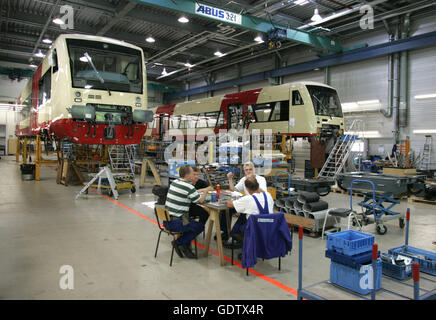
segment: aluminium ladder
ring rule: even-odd
[[[362,133],[363,121],[361,120],[354,120],[349,130],[349,134],[345,134],[340,138],[337,141],[323,166],[318,175],[319,178],[335,178],[337,174],[341,172],[351,152],[352,147],[354,143],[358,138],[359,134]]]
[[[117,193],[116,183],[109,167],[105,165],[100,171],[100,172],[95,175],[79,192],[75,197],[76,201],[82,194],[86,194],[88,193],[88,189],[98,178],[98,192],[100,192],[101,181],[103,177],[104,174],[108,180],[111,189],[115,199],[117,200],[119,196],[118,191]]]
[[[110,161],[111,169],[113,173],[129,172],[133,177],[134,175],[134,145],[112,145],[109,149],[109,157]]]
[[[425,140],[423,152],[421,162],[421,170],[427,171],[430,170],[431,160],[431,155],[432,149],[431,151],[432,140],[432,136],[430,135],[426,135],[425,138]]]

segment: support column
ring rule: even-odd
[[[40,137],[38,134],[36,138],[35,149],[35,180],[38,181],[40,180],[40,175],[41,157],[41,142]]]
[[[17,141],[16,154],[16,162],[19,162],[19,158],[21,153],[20,144],[20,137],[17,137]]]
[[[27,164],[27,137],[24,137],[23,142],[23,149],[22,158],[23,158],[22,160],[23,164]]]

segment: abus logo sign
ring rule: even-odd
[[[198,9],[195,11],[198,13],[200,13],[212,16],[219,18],[225,18],[225,14],[224,10],[217,9],[212,7],[208,7],[203,5],[199,5]]]
[[[238,24],[242,24],[242,16],[238,14],[232,12],[217,8],[202,4],[196,3],[195,6],[195,10],[196,14],[205,16],[222,21],[224,21],[230,23]]]

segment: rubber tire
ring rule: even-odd
[[[136,191],[136,190],[135,186],[132,186],[131,189],[131,193],[135,193]]]
[[[376,226],[376,230],[378,234],[383,235],[387,232],[387,227],[384,225],[379,224],[379,225]]]
[[[399,226],[402,230],[405,226],[405,218],[399,218]]]

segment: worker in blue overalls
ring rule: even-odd
[[[230,234],[236,242],[234,245],[236,247],[241,247],[245,226],[247,219],[246,215],[255,214],[266,214],[273,213],[273,209],[274,201],[270,193],[261,189],[260,189],[258,181],[254,178],[249,178],[245,180],[245,187],[249,194],[237,200],[228,202],[226,203],[227,207],[235,209],[240,214]],[[223,244],[227,247],[232,247],[232,240],[231,238]]]

